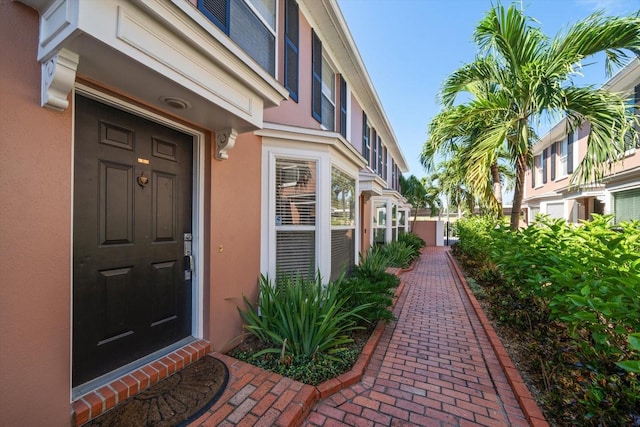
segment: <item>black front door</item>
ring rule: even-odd
[[[74,177],[73,332],[73,386],[79,385],[169,345],[191,334],[191,281],[185,273],[184,252],[184,233],[192,233],[192,137],[161,125],[82,96],[76,96]]]

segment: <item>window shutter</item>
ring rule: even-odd
[[[347,138],[347,86],[345,81],[342,75],[340,75],[339,78],[340,103],[340,133],[343,137]]]
[[[383,161],[382,165],[383,171],[383,179],[386,181],[388,178],[388,154],[387,149],[388,148],[384,147],[383,152]]]
[[[322,123],[322,43],[313,30],[312,33],[312,115],[314,119],[321,123]]]
[[[542,158],[542,182],[543,184],[547,182],[547,166],[548,148],[543,149]]]
[[[295,0],[286,0],[285,5],[285,20],[284,27],[285,35],[284,40],[285,44],[284,51],[284,77],[285,87],[289,92],[291,99],[297,102],[298,100],[299,81],[298,77],[299,73],[299,9]]]
[[[574,146],[573,148],[574,140],[574,133],[572,130],[567,136],[567,173],[569,174],[573,173],[573,156]]]
[[[551,166],[550,164],[551,172],[551,180],[555,180],[556,174],[556,151],[558,142],[551,144]]]
[[[230,0],[198,0],[197,7],[201,11],[216,25],[227,34],[229,34],[230,7]]]

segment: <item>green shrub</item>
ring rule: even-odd
[[[274,286],[266,276],[261,276],[259,284],[260,296],[258,306],[254,306],[245,296],[246,310],[239,310],[247,331],[272,346],[257,353],[256,357],[266,353],[281,354],[281,359],[302,358],[314,361],[319,353],[329,358],[339,360],[334,355],[353,340],[347,335],[351,331],[362,328],[357,323],[360,314],[371,307],[367,304],[347,306],[348,298],[339,292],[341,285],[340,281],[323,286],[320,275],[316,274],[315,278],[305,279],[298,275],[282,275]]]
[[[461,239],[457,251],[468,274],[474,276],[493,301],[492,310],[497,319],[538,341],[531,349],[545,380],[543,387],[550,392],[545,398],[547,410],[555,414],[562,425],[631,425],[633,417],[640,417],[640,385],[637,374],[640,370],[640,221],[627,222],[611,226],[611,216],[594,216],[593,220],[577,225],[540,215],[531,227],[515,231],[490,219],[478,217],[466,218],[455,224]]]
[[[354,267],[349,277],[342,281],[339,291],[340,296],[347,300],[345,308],[350,309],[364,305],[369,306],[366,310],[358,313],[364,323],[374,323],[380,320],[388,321],[394,318],[389,308],[392,304],[393,290],[400,283],[399,278],[392,274],[387,273],[388,257],[378,249],[369,249],[366,258],[360,257],[360,264]]]
[[[403,233],[398,235],[398,241],[406,244],[410,246],[418,253],[421,249],[426,246],[426,242],[420,237],[416,234],[412,232]]]
[[[376,250],[382,253],[388,261],[389,266],[401,268],[407,268],[419,254],[413,247],[403,242],[395,241],[379,247]]]

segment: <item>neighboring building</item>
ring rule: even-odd
[[[525,194],[523,206],[528,223],[532,223],[538,213],[546,214],[553,218],[563,218],[569,222],[577,223],[582,220],[589,220],[592,214],[614,214],[616,222],[627,220],[640,220],[640,144],[629,143],[625,154],[611,164],[612,169],[600,183],[589,185],[570,185],[572,174],[585,155],[589,130],[588,122],[582,128],[569,132],[565,118],[550,130],[534,147],[534,167],[526,172],[525,179]],[[622,93],[628,97],[630,108],[635,108],[636,115],[640,115],[637,107],[640,103],[640,60],[636,58],[613,76],[603,87],[609,90]]]
[[[1,66],[0,246],[4,257],[0,266],[0,425],[70,425],[73,411],[85,404],[101,407],[94,399],[77,400],[98,387],[111,394],[104,385],[148,363],[158,367],[168,352],[206,342],[216,351],[227,351],[242,331],[237,309],[244,296],[256,300],[258,275],[287,271],[319,271],[326,280],[335,277],[373,244],[392,241],[406,229],[407,204],[399,192],[398,176],[408,168],[391,126],[335,0],[100,0],[24,0],[0,3],[0,44],[4,57]]]

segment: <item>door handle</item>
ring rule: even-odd
[[[185,280],[190,280],[191,278],[192,272],[193,272],[195,268],[195,264],[194,257],[191,255],[185,255],[183,259],[183,268],[185,275]]]
[[[189,255],[185,255],[183,259],[183,269],[186,271],[193,271],[194,267],[194,261],[193,256]]]

